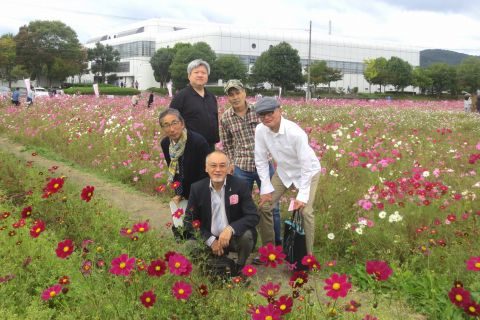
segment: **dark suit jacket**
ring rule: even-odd
[[[256,240],[256,227],[259,222],[260,217],[258,213],[257,208],[253,201],[251,193],[247,185],[242,179],[227,174],[225,189],[225,208],[228,221],[230,225],[234,230],[234,236],[241,236],[246,230],[251,229]],[[195,220],[200,220],[200,230],[202,237],[205,241],[212,236],[211,231],[212,216],[211,203],[210,178],[205,178],[191,185],[192,186],[184,221],[187,228],[191,228],[191,222]],[[230,198],[233,194],[238,196],[238,203],[234,204],[230,204]]]
[[[189,198],[191,184],[208,176],[205,170],[205,163],[206,157],[210,151],[209,146],[204,137],[197,133],[187,129],[187,140],[183,156],[183,168],[183,181],[181,181],[183,189],[182,196],[187,199]],[[167,137],[161,141],[161,147],[166,161],[169,166],[171,159],[169,153],[170,139]]]

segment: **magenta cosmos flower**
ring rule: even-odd
[[[264,319],[273,320],[280,320],[281,318],[281,311],[276,308],[277,307],[271,304],[266,305],[268,306],[259,306],[252,314],[252,319],[255,320],[266,320]]]
[[[166,264],[164,260],[159,259],[151,262],[149,266],[147,267],[147,271],[150,276],[154,276],[159,277],[165,274],[166,268]]]
[[[94,187],[92,186],[87,186],[83,188],[81,194],[81,199],[87,202],[89,202],[93,196],[94,191]]]
[[[73,253],[74,247],[72,240],[68,239],[58,243],[56,251],[56,255],[60,258],[64,259],[71,255]]]
[[[315,257],[316,256],[311,255],[307,255],[303,257],[301,261],[302,265],[306,266],[311,270],[319,270],[321,269],[321,265],[320,264]]]
[[[275,305],[278,310],[280,310],[281,314],[284,315],[290,313],[292,309],[293,304],[293,300],[292,298],[287,296],[288,295],[282,295],[275,303]]]
[[[177,275],[184,276],[188,276],[192,270],[192,266],[189,260],[181,254],[176,253],[169,257],[168,262],[170,273]]]
[[[188,300],[192,292],[192,288],[191,288],[190,284],[187,283],[182,281],[179,281],[175,282],[172,288],[172,293],[177,300]]]
[[[146,222],[141,222],[134,225],[133,227],[133,231],[136,232],[143,233],[149,231],[150,228],[149,223],[148,221],[144,221]]]
[[[111,262],[111,267],[109,271],[111,273],[115,275],[128,276],[134,267],[135,265],[135,261],[136,261],[134,257],[130,258],[129,258],[127,254],[123,254],[118,257],[113,259]]]
[[[49,289],[44,290],[41,296],[42,299],[46,301],[47,300],[51,300],[49,299],[53,298],[59,294],[62,290],[62,286],[58,284],[57,284],[53,286],[48,288]]]
[[[261,295],[266,298],[270,301],[273,301],[276,295],[279,293],[280,289],[280,284],[275,284],[271,282],[270,282],[262,286],[261,287],[259,293]]]
[[[384,281],[386,280],[392,275],[393,271],[385,261],[367,261],[366,264],[366,272],[371,275],[375,275],[374,276],[377,281]]]
[[[324,290],[328,291],[326,295],[333,299],[337,299],[340,297],[345,297],[348,293],[352,285],[348,282],[347,275],[345,274],[340,275],[334,272],[330,277],[324,280],[325,283]]]
[[[450,301],[454,304],[460,307],[462,307],[466,304],[470,302],[471,302],[471,297],[470,292],[461,287],[453,287],[448,294]]]
[[[258,251],[260,255],[260,261],[264,263],[268,266],[275,268],[278,264],[282,264],[286,256],[282,251],[282,246],[275,246],[271,243],[268,243],[266,246],[260,247]]]
[[[254,276],[257,272],[257,270],[254,266],[250,265],[246,265],[242,270],[242,274],[245,276],[249,277]]]
[[[45,230],[45,223],[41,220],[37,220],[30,230],[30,233],[31,237],[36,238]]]
[[[476,271],[480,271],[480,256],[476,257],[472,257],[468,260],[466,264],[467,268],[467,270]]]

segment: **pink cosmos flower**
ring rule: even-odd
[[[271,282],[270,282],[266,284],[262,286],[261,286],[260,290],[258,293],[266,298],[270,301],[273,301],[276,295],[279,293],[280,289],[280,284],[275,284]]]
[[[326,295],[333,299],[337,299],[340,297],[344,297],[349,293],[347,292],[351,289],[351,285],[348,281],[346,273],[341,275],[334,273],[330,276],[331,277],[324,280],[325,283],[324,290],[328,291]]]
[[[315,257],[316,256],[311,255],[307,255],[303,257],[301,263],[305,266],[309,266],[307,267],[311,270],[320,270],[321,268],[321,266]]]
[[[268,243],[266,246],[260,247],[258,251],[260,255],[260,261],[266,264],[266,266],[270,266],[274,268],[278,265],[276,264],[282,264],[286,256],[282,251],[282,246],[277,246],[275,247],[272,243]]]
[[[277,309],[275,305],[269,304],[266,306],[259,306],[252,314],[252,320],[266,320],[264,319],[273,320],[280,320],[281,318],[281,311]]]
[[[393,271],[385,261],[367,261],[366,264],[366,272],[371,275],[375,275],[374,276],[377,281],[384,281],[386,280],[392,275]]]
[[[189,260],[181,254],[176,253],[171,256],[170,256],[168,260],[168,264],[170,272],[171,273],[176,275],[187,276],[191,273],[192,269],[192,266]]]
[[[44,290],[41,296],[42,300],[44,300],[46,301],[51,299],[58,295],[62,290],[62,286],[59,284],[57,284],[53,286],[48,288],[49,289]]]
[[[171,215],[174,217],[178,219],[182,217],[184,213],[184,212],[183,208],[179,208]]]
[[[478,257],[470,257],[470,258],[466,263],[467,270],[474,271],[480,271],[480,256],[476,256]]]
[[[248,277],[254,276],[257,272],[257,270],[254,266],[250,265],[246,265],[242,270],[242,274]]]
[[[115,275],[128,276],[132,270],[134,268],[136,259],[134,257],[130,258],[129,258],[127,254],[123,254],[118,257],[113,259],[111,262],[111,267],[109,271],[111,273]]]
[[[136,232],[143,233],[149,231],[150,228],[149,223],[148,221],[144,221],[146,222],[141,222],[134,225],[133,227],[133,231]]]
[[[292,309],[293,304],[293,300],[292,298],[287,296],[288,295],[282,295],[275,303],[275,305],[278,310],[280,310],[281,314],[284,315],[290,313]]]
[[[192,288],[191,285],[185,282],[181,281],[176,281],[178,282],[175,282],[172,288],[172,293],[177,300],[188,300],[192,292]]]

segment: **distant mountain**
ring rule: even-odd
[[[446,50],[440,49],[429,49],[420,51],[420,67],[427,67],[434,63],[446,63],[452,65],[457,65],[461,63],[463,59],[470,56],[470,55],[453,51]]]

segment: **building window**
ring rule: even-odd
[[[126,43],[113,46],[114,49],[118,50],[121,58],[126,58],[138,56],[151,57],[155,54],[155,41],[138,41],[136,42]]]

